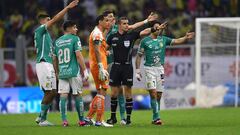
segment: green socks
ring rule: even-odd
[[[79,120],[82,121],[84,120],[84,106],[82,97],[76,97],[75,100],[75,107],[78,114]]]
[[[47,105],[43,104],[41,104],[41,112],[39,116],[41,116],[41,120],[43,121],[47,119],[47,114],[49,107],[50,109],[51,104]]]
[[[125,119],[125,99],[123,95],[118,95],[118,98],[119,108],[121,120],[124,119]]]
[[[159,113],[158,107],[158,103],[156,99],[152,99],[151,97],[151,105],[153,112],[153,120],[159,119],[160,118]]]
[[[59,107],[60,109],[61,117],[63,121],[67,119],[67,114],[66,116],[67,108],[67,103],[66,105],[67,101],[67,97],[60,97]]]

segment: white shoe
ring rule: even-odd
[[[107,127],[112,127],[114,126],[107,123],[104,121],[100,122],[102,123],[102,126]]]
[[[124,119],[123,118],[120,122],[121,125],[126,125],[126,120]]]
[[[91,121],[94,126],[96,122],[93,118],[89,120]]]
[[[90,125],[95,125],[96,121],[92,118],[93,119],[85,118],[85,122],[86,122]]]
[[[50,121],[44,120],[46,121],[39,122],[39,126],[53,126],[55,125],[49,122]]]
[[[41,119],[41,117],[37,117],[35,120],[36,123],[39,124]]]

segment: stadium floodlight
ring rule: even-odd
[[[239,40],[240,32],[239,34],[240,28],[240,17],[228,17],[224,18],[196,18],[196,33],[195,68],[196,95],[197,100],[199,98],[201,91],[201,85],[212,86],[223,85],[229,82],[235,83],[235,101],[234,103],[236,108],[238,106],[238,102],[239,76],[239,63],[240,65],[239,58]],[[209,66],[216,65],[211,68],[216,68],[206,75],[204,73],[204,68],[203,63],[206,62]]]

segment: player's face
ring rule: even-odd
[[[110,22],[110,24],[111,26],[115,24],[116,21],[113,13],[110,13],[110,15],[109,13],[107,17]]]
[[[153,28],[156,30],[153,34],[157,36],[158,35],[159,35],[161,31],[160,28],[160,24],[156,23],[157,24],[154,24]]]
[[[110,22],[107,16],[105,17],[104,18],[102,22],[101,20],[101,24],[104,29],[109,29],[110,27]]]
[[[120,29],[125,32],[129,31],[128,30],[128,28],[129,24],[127,23],[129,23],[128,20],[121,20],[119,27],[119,29]]]
[[[78,29],[76,25],[75,25],[71,27],[69,27],[68,31],[72,34],[77,35],[77,33]]]

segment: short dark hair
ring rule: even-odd
[[[107,15],[109,14],[105,13],[100,15],[96,18],[96,22],[95,22],[97,26],[99,23],[99,21],[103,21],[106,16],[107,18]]]
[[[49,17],[51,17],[47,14],[39,14],[37,18],[39,22],[42,18],[43,19]]]
[[[117,21],[117,24],[120,24],[122,20],[128,20],[128,18],[124,16],[120,17],[119,17]]]
[[[106,10],[102,13],[104,14],[108,14],[107,15],[112,13],[115,17],[115,11],[113,10]]]
[[[65,21],[64,22],[62,26],[64,31],[68,28],[73,26],[77,24],[73,21],[71,20],[67,20]]]
[[[161,25],[162,23],[162,22],[158,20],[154,20],[156,21],[149,22],[150,27],[152,27],[156,24],[157,24]]]

